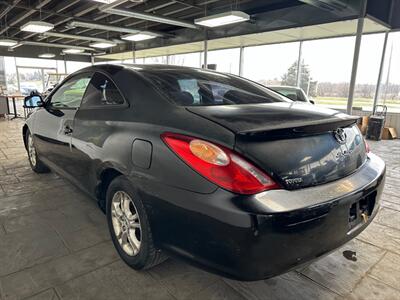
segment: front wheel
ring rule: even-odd
[[[26,141],[28,157],[29,162],[32,170],[37,173],[46,173],[50,171],[46,165],[38,158],[36,148],[35,146],[33,137],[29,130],[27,130],[26,137]]]
[[[143,204],[129,180],[124,176],[120,176],[112,181],[107,191],[107,220],[112,240],[121,258],[131,267],[138,270],[151,268],[165,260],[166,258],[160,250],[156,249],[153,243],[153,238],[146,211]]]

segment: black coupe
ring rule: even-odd
[[[205,269],[242,280],[255,280],[274,276],[329,253],[356,236],[368,225],[376,214],[384,181],[385,163],[370,152],[356,125],[357,118],[335,111],[293,101],[261,85],[236,76],[199,69],[162,65],[99,65],[83,69],[69,76],[43,100],[38,96],[26,97],[26,107],[36,106],[23,127],[23,136],[32,169],[36,172],[55,171],[71,181],[94,198],[106,213],[112,240],[122,259],[135,270],[149,268],[164,260],[167,255],[176,256]]]

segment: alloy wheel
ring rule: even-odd
[[[30,161],[33,166],[36,166],[36,150],[34,145],[33,138],[31,134],[29,134],[28,137],[28,154]]]
[[[137,255],[140,249],[141,241],[141,229],[139,217],[135,206],[130,196],[126,192],[122,191],[117,191],[114,195],[112,199],[111,208],[111,214],[113,227],[115,235],[120,245],[124,252],[130,256],[134,256]]]

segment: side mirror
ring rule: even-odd
[[[39,95],[33,95],[25,97],[24,102],[24,107],[26,108],[30,108],[43,107],[44,103],[42,97]]]
[[[315,105],[315,101],[311,99],[309,99],[309,101],[310,103]]]

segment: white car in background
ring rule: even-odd
[[[272,90],[289,98],[294,101],[306,102],[308,103],[315,104],[314,100],[310,99],[306,94],[300,87],[286,86],[268,86],[268,88],[272,89]]]

